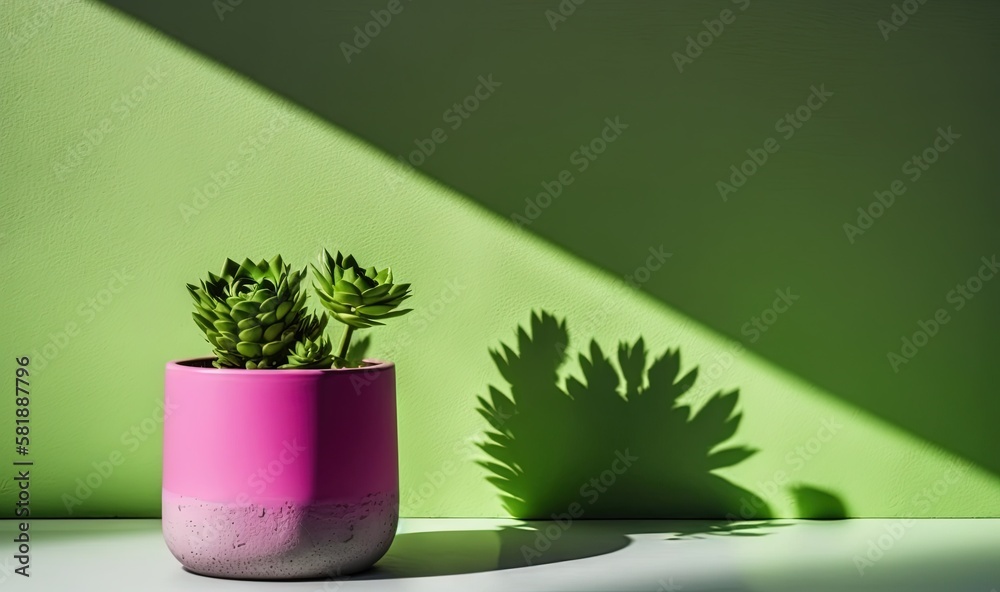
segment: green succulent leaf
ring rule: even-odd
[[[246,258],[240,263],[227,258],[220,274],[208,273],[207,280],[185,285],[195,307],[193,318],[213,348],[215,367],[247,369],[351,367],[357,364],[347,360],[352,331],[380,325],[387,319],[408,313],[411,309],[400,309],[399,305],[410,296],[410,284],[394,284],[391,268],[362,267],[353,255],[324,251],[317,264],[311,266],[315,289],[325,313],[313,314],[306,309],[307,292],[301,289],[302,280],[307,274],[306,269],[292,269],[279,255],[256,262]],[[330,317],[345,325],[345,334],[338,352],[324,334]]]
[[[324,314],[318,317],[305,312],[307,292],[299,289],[306,270],[294,270],[278,256],[256,262],[245,258],[241,264],[227,258],[220,275],[209,272],[206,280],[186,286],[195,306],[194,320],[212,346],[215,355],[214,366],[224,368],[271,369],[289,364],[293,352],[307,343],[312,344],[300,351],[300,364],[307,356],[310,364],[322,363],[324,347],[331,353],[327,367],[332,363],[332,348],[323,335],[328,317]]]
[[[320,294],[333,292],[333,281],[321,272],[315,267],[313,267],[314,276],[319,284],[320,290],[319,289]]]
[[[241,342],[252,342],[256,344],[256,342],[260,341],[263,336],[263,328],[257,326],[240,332],[239,337]]]
[[[259,304],[249,300],[244,300],[232,307],[231,312],[232,317],[238,321],[250,317],[255,316],[259,311]]]
[[[242,331],[243,330],[254,328],[259,326],[260,322],[255,318],[251,317],[252,318],[247,318],[240,321],[237,324],[238,329]]]
[[[262,356],[262,348],[259,344],[251,342],[242,342],[237,343],[236,350],[243,356],[250,358],[256,358]]]
[[[341,322],[355,328],[360,329],[367,328],[374,325],[380,325],[384,324],[371,319],[354,314],[340,313],[333,313],[332,316]]]
[[[389,313],[394,310],[395,306],[384,304],[374,304],[372,305],[368,305],[362,306],[357,309],[358,314],[373,317],[380,317]]]
[[[329,340],[324,337],[317,340],[308,339],[304,341],[299,342],[294,349],[289,355],[286,363],[280,366],[280,368],[295,368],[302,369],[329,368],[333,365],[332,345]]]
[[[294,302],[289,301],[285,301],[278,305],[274,312],[276,319],[279,320],[283,319],[292,309],[294,305]]]
[[[275,356],[285,349],[285,344],[281,342],[277,341],[273,341],[265,344],[262,348],[262,352],[264,356],[270,357]]]
[[[281,302],[281,299],[276,295],[262,302],[259,309],[259,312],[266,313],[274,311],[278,306]]]
[[[216,320],[214,323],[214,328],[220,332],[237,333],[239,329],[238,324],[234,322],[225,320]]]
[[[339,300],[336,296],[341,293],[345,293],[360,297],[361,292],[345,275],[343,279],[337,281],[334,285],[335,290],[335,300]]]
[[[213,323],[197,312],[191,313],[196,323],[202,330],[207,331],[211,330],[213,327]]]
[[[278,322],[270,325],[263,331],[262,335],[263,341],[270,342],[276,340],[280,336],[284,329],[285,325],[283,322]],[[274,355],[272,354],[264,354],[267,355]]]
[[[328,250],[319,257],[319,266],[314,266],[315,286],[321,305],[338,321],[346,325],[350,329],[362,329],[382,324],[379,320],[406,313],[398,311],[397,307],[409,293],[409,284],[393,285],[391,268],[387,267],[380,270],[376,266],[362,267],[352,255],[344,255],[338,251],[334,257]],[[337,359],[344,359],[346,352],[338,352]]]
[[[380,298],[387,295],[393,286],[390,284],[380,284],[382,285],[377,285],[362,292],[362,298],[368,303],[376,302]]]

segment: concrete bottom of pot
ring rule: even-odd
[[[372,493],[355,503],[306,504],[271,502],[224,503],[210,502],[163,491],[162,521],[164,538],[170,551],[187,569],[200,574],[222,578],[272,580],[339,577],[367,569],[382,557],[392,542],[398,522],[398,500],[396,494]]]

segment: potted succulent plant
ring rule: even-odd
[[[398,306],[410,296],[409,284],[395,284],[390,269],[362,268],[353,257],[324,252],[314,269],[316,295],[325,310],[314,314],[306,308],[305,269],[293,269],[278,256],[261,262],[227,260],[221,272],[187,288],[195,303],[194,319],[213,348],[214,356],[169,362],[166,367],[165,402],[171,410],[164,423],[162,514],[164,538],[170,551],[189,570],[211,576],[250,579],[292,579],[347,574],[368,568],[384,554],[394,538],[398,517],[398,479],[394,364],[388,361],[361,358],[360,348],[350,346],[354,331],[382,324],[382,320],[410,312]],[[344,326],[344,335],[336,352],[325,333],[330,316]],[[352,380],[361,371],[365,380]]]

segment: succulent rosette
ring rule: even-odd
[[[188,284],[187,288],[195,303],[194,319],[212,345],[216,360],[212,363],[219,368],[245,368],[249,369],[330,367],[332,360],[332,346],[323,334],[328,319],[325,314],[316,315],[309,313],[305,307],[307,293],[299,289],[305,271],[292,269],[279,256],[256,263],[248,259],[239,264],[228,258],[220,275],[209,272],[208,279],[201,281],[199,286]]]
[[[313,266],[317,293],[322,305],[334,319],[346,325],[344,336],[334,361],[335,365],[352,364],[346,358],[353,331],[383,324],[383,320],[404,315],[413,309],[399,309],[400,304],[411,296],[410,284],[405,283],[395,284],[391,269],[387,267],[380,270],[373,266],[365,268],[358,264],[352,255],[343,256],[338,250],[335,256],[324,250],[318,266]]]

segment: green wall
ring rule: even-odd
[[[36,516],[67,516],[66,496],[77,496],[78,480],[101,484],[72,508],[72,516],[155,516],[159,510],[160,405],[164,362],[209,351],[192,321],[184,284],[218,268],[225,257],[282,255],[303,266],[324,247],[346,249],[378,264],[391,263],[397,276],[413,282],[416,312],[374,333],[373,353],[398,363],[402,514],[409,516],[492,516],[505,514],[470,442],[480,438],[486,422],[475,412],[476,397],[501,380],[488,353],[540,308],[566,318],[574,339],[594,337],[606,346],[641,335],[654,352],[680,345],[684,368],[702,367],[695,397],[739,387],[744,420],[733,442],[761,449],[757,455],[719,474],[766,499],[779,515],[797,515],[788,488],[802,483],[836,493],[854,516],[999,516],[1000,502],[991,415],[948,428],[973,434],[957,445],[904,422],[917,409],[922,421],[989,415],[975,409],[996,409],[986,378],[994,337],[978,334],[997,303],[994,285],[945,328],[955,332],[918,353],[936,384],[953,379],[946,363],[973,364],[972,378],[958,378],[963,392],[914,393],[901,421],[806,378],[810,373],[774,362],[793,349],[802,357],[818,349],[832,367],[845,359],[815,343],[839,326],[857,322],[826,300],[876,298],[881,288],[913,293],[918,304],[894,301],[914,323],[945,300],[952,279],[974,275],[986,241],[986,207],[939,219],[948,237],[970,236],[968,266],[951,267],[949,254],[928,278],[916,262],[881,261],[852,287],[829,285],[826,292],[799,292],[797,276],[771,277],[768,259],[756,259],[756,281],[731,284],[730,291],[739,320],[723,331],[708,312],[693,314],[670,305],[668,286],[681,281],[680,298],[689,303],[705,278],[704,298],[724,309],[725,273],[709,266],[704,254],[720,248],[738,258],[740,246],[720,238],[736,220],[703,221],[684,235],[691,243],[648,228],[649,220],[670,214],[661,204],[655,216],[635,208],[637,187],[608,185],[616,156],[596,161],[539,220],[589,233],[592,251],[581,252],[532,225],[521,227],[481,196],[459,193],[311,112],[121,13],[93,2],[4,5],[0,29],[8,34],[0,67],[3,132],[0,147],[0,246],[11,269],[4,283],[3,350],[6,372],[14,373],[14,358],[29,354],[31,361],[33,508]],[[563,217],[573,193],[589,185],[608,209],[632,209],[634,229],[601,224],[603,210],[587,209]],[[515,194],[517,204],[560,169],[575,145],[552,155],[524,139],[512,147],[548,163]],[[767,309],[786,286],[801,295],[757,340],[740,328]],[[804,203],[812,198],[807,172],[789,181],[755,180]],[[641,269],[658,248],[672,254],[637,289],[622,279]],[[643,121],[621,117],[635,127],[621,135],[622,152],[655,167],[662,157],[629,149],[629,131],[641,134]],[[863,186],[879,188],[898,174],[895,166],[865,172]],[[788,158],[812,171],[803,159],[824,149],[815,137],[801,137],[803,147]],[[786,231],[807,245],[813,229],[795,227],[796,211],[783,210]],[[15,490],[0,473],[0,513],[12,515]],[[867,124],[842,111],[816,126],[851,128]],[[885,346],[895,344],[906,327],[892,327],[878,345],[878,364],[885,366]],[[957,363],[942,342],[956,334],[970,337]],[[0,408],[0,432],[13,432],[12,392]],[[763,141],[772,123],[764,122],[732,145],[751,147],[756,133]],[[602,246],[620,255],[624,243],[629,253],[610,265],[593,259]],[[932,128],[911,131],[914,150],[934,138]],[[582,141],[601,133],[603,117],[591,127],[571,130]],[[971,99],[960,116],[986,116],[987,106]],[[834,234],[854,209],[830,210]],[[964,150],[979,148],[971,121],[955,128],[970,135]],[[795,106],[819,78],[778,104]],[[898,406],[901,392],[880,379],[887,400]],[[979,169],[957,169],[972,175],[981,194],[987,180]],[[505,162],[493,153],[484,157],[502,176]],[[806,332],[796,315],[826,323]],[[844,268],[872,263],[855,250],[856,263],[837,261]],[[117,462],[107,477],[92,476],[111,459]],[[851,377],[854,367],[840,364],[828,371]],[[501,121],[469,118],[468,129]],[[927,181],[947,194],[948,177]],[[862,329],[856,347],[870,346],[870,334]],[[964,402],[958,416],[946,408],[955,398]],[[714,142],[710,134],[687,142],[695,146]],[[750,225],[749,209],[730,214]],[[714,120],[721,131],[736,112]],[[807,273],[804,282],[816,289],[822,282]],[[987,151],[964,166],[989,162]],[[823,260],[807,260],[801,269],[825,265]],[[765,215],[758,232],[773,232]],[[769,340],[782,351],[760,351]],[[850,197],[865,203],[869,190]],[[773,261],[795,256],[774,251]],[[659,67],[674,67],[664,55]]]

